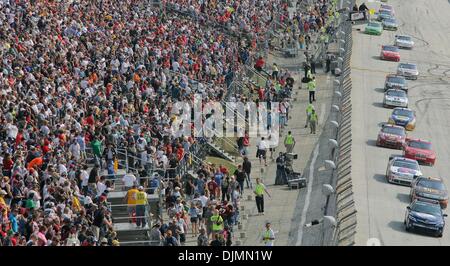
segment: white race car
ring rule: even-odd
[[[394,89],[390,89],[385,92],[384,96],[383,105],[385,107],[408,107],[408,98],[406,93],[404,90]]]
[[[386,172],[386,180],[390,183],[395,183],[409,186],[417,177],[422,176],[422,173],[419,165],[417,161],[398,156],[391,156],[389,160]]]
[[[400,63],[398,66],[397,71],[397,75],[403,76],[408,79],[412,79],[417,80],[419,74],[418,69],[416,64],[408,63]]]
[[[405,35],[396,35],[394,45],[400,48],[405,48],[412,49],[414,46],[414,42],[412,39],[412,37]]]

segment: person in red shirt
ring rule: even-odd
[[[265,63],[263,58],[261,57],[259,57],[255,64],[255,66],[254,66],[256,70],[261,71],[262,71],[262,67],[263,68]]]
[[[210,195],[210,199],[213,200],[216,198],[218,189],[219,187],[217,183],[215,182],[214,175],[209,182],[208,180],[207,187]]]
[[[95,122],[93,114],[90,114],[86,119],[86,123],[90,126],[94,126]]]
[[[46,137],[43,142],[42,149],[43,155],[44,155],[51,151],[50,146],[50,142]]]
[[[11,171],[13,167],[14,163],[14,161],[12,159],[10,154],[8,154],[4,157],[3,162],[3,175],[5,176],[9,176],[11,175]]]
[[[21,144],[24,139],[23,136],[23,130],[20,129],[18,132],[18,135],[17,133],[15,141],[16,147]]]
[[[264,101],[265,95],[265,91],[263,87],[260,87],[258,91],[258,96],[260,101]]]
[[[177,148],[177,157],[178,161],[181,161],[183,158],[184,154],[184,150],[181,144],[179,144]]]
[[[166,145],[166,154],[168,157],[171,153],[172,155],[172,146],[170,143]]]
[[[246,130],[243,140],[243,153],[244,155],[248,155],[248,148],[250,145],[249,135],[247,131]]]
[[[228,170],[225,166],[221,165],[219,167],[220,172],[225,175],[229,174],[228,173]]]

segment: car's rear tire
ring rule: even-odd
[[[435,236],[440,238],[441,237],[443,236],[443,231],[437,231],[435,234]]]

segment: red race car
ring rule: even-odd
[[[405,158],[414,159],[423,164],[427,164],[431,166],[435,164],[436,156],[435,152],[432,149],[432,147],[431,142],[425,140],[417,139],[407,138],[405,142],[404,149],[404,156]]]
[[[380,57],[381,60],[385,60],[398,62],[400,61],[400,57],[399,48],[395,46],[389,45],[383,45],[381,50]]]
[[[380,131],[377,138],[376,145],[379,146],[386,147],[390,147],[398,149],[402,148],[405,142],[406,136],[406,132],[404,128],[400,126],[385,124]]]

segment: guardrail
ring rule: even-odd
[[[331,122],[336,128],[334,139],[329,141],[334,143],[334,147],[331,155],[331,160],[334,164],[331,181],[331,185],[334,190],[327,200],[325,215],[330,216],[335,218],[335,225],[329,239],[327,244],[342,246],[347,246],[354,245],[354,239],[356,231],[356,214],[355,203],[353,197],[353,189],[351,171],[352,130],[351,118],[352,112],[351,93],[352,87],[350,62],[352,50],[352,26],[350,21],[343,21],[339,28],[338,41],[342,46],[339,52],[338,65],[340,71],[335,71],[340,74],[334,82],[335,91],[334,104],[332,108],[334,112],[335,120]],[[354,4],[354,1],[347,1],[350,7]],[[349,15],[344,14],[344,20]]]

